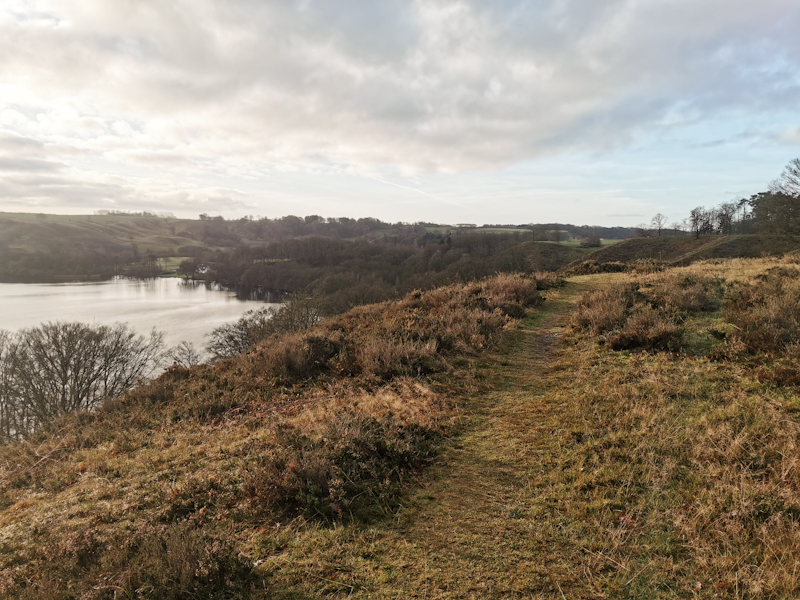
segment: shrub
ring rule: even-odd
[[[607,336],[607,341],[612,350],[618,350],[639,348],[649,350],[663,350],[668,349],[671,343],[676,341],[679,336],[679,331],[676,325],[667,318],[664,314],[649,306],[643,305],[637,307],[627,319],[621,329]]]
[[[589,235],[589,236],[582,238],[579,244],[581,248],[585,248],[600,247],[601,245],[601,238],[596,235]]]
[[[294,514],[304,514],[309,517],[335,519],[347,515],[354,518],[367,518],[375,509],[384,510],[390,506],[408,475],[431,459],[439,436],[437,432],[413,423],[402,424],[390,415],[380,419],[341,411],[335,420],[330,420],[318,435],[310,436],[294,426],[285,424],[277,430],[275,446],[245,487],[246,494],[264,506]]]
[[[582,297],[572,317],[571,324],[572,328],[578,330],[588,330],[590,334],[597,335],[617,329],[625,323],[629,312],[638,299],[636,289],[628,285],[617,285],[591,291]]]
[[[615,350],[639,348],[648,350],[665,349],[678,339],[680,333],[671,316],[659,309],[649,305],[645,296],[639,291],[637,286],[625,285],[616,285],[588,292],[581,300],[572,317],[571,326],[574,330],[588,331],[592,336],[605,335],[610,347]]]
[[[736,327],[731,337],[731,341],[740,341],[749,352],[780,352],[790,345],[800,341],[800,272],[797,268],[778,267],[771,269],[754,284],[740,283],[729,289],[725,297],[722,312],[723,318]]]
[[[627,270],[632,273],[641,274],[646,274],[660,272],[666,269],[668,265],[666,262],[650,258],[646,258],[642,259],[638,259],[628,263]]]
[[[158,527],[146,526],[124,539],[101,541],[89,530],[79,532],[70,539],[43,548],[42,554],[48,557],[47,567],[39,578],[14,582],[9,589],[10,597],[21,599],[83,598],[89,600],[110,600],[119,596],[132,598],[143,597],[170,600],[191,600],[238,596],[245,591],[231,581],[237,581],[239,585],[248,581],[249,567],[241,561],[230,544],[218,540],[186,523],[177,523]]]
[[[601,263],[595,260],[586,260],[572,267],[565,271],[565,275],[569,276],[595,274],[600,273],[608,273],[625,272],[628,268],[626,264],[618,261],[608,262]]]
[[[662,278],[655,285],[650,294],[655,305],[670,310],[674,310],[691,314],[706,311],[713,311],[719,307],[721,299],[723,281],[717,278],[689,275],[675,275]]]

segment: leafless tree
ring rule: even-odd
[[[661,213],[657,213],[651,220],[651,224],[652,228],[656,230],[659,237],[661,236],[661,231],[665,226],[667,222],[667,216]]]
[[[209,340],[206,346],[207,352],[212,356],[212,360],[217,360],[233,357],[247,352],[251,347],[271,334],[267,324],[277,311],[272,307],[264,307],[245,312],[236,322],[227,324],[216,328],[208,335]]]
[[[774,193],[781,193],[787,196],[796,197],[800,196],[800,158],[795,158],[788,163],[779,179],[773,182],[770,186],[770,191]]]
[[[719,233],[724,234],[729,234],[733,233],[734,220],[738,209],[738,204],[735,202],[723,202],[718,206],[714,212],[714,216],[716,223],[716,228]]]
[[[689,226],[692,233],[697,238],[704,234],[713,233],[713,220],[711,212],[704,207],[697,207],[690,212],[689,221]]]
[[[279,308],[268,307],[247,311],[234,323],[224,325],[213,330],[205,348],[214,360],[229,358],[247,352],[252,346],[276,333],[293,333],[309,328],[323,319],[329,312],[326,304],[322,299],[311,294],[299,292],[289,297]]]
[[[168,351],[166,355],[167,364],[171,363],[182,367],[187,368],[203,363],[203,355],[195,347],[191,342],[183,341],[177,346]]]
[[[80,323],[52,322],[11,334],[2,332],[0,354],[0,409],[3,435],[8,438],[19,438],[29,434],[39,427],[66,413],[96,408],[103,399],[116,396],[148,377],[157,369],[162,359],[163,335],[153,330],[148,337],[138,335],[124,324],[109,326],[92,326]]]

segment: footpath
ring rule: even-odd
[[[558,509],[552,490],[543,497],[541,486],[553,487],[550,478],[563,436],[552,434],[564,429],[559,408],[551,402],[548,392],[554,385],[562,385],[566,374],[556,365],[560,339],[576,302],[588,286],[572,283],[559,290],[550,291],[541,309],[523,322],[514,346],[482,364],[487,376],[497,383],[489,393],[472,398],[466,408],[468,423],[465,430],[443,454],[442,461],[429,478],[430,485],[415,496],[413,504],[396,519],[394,528],[375,544],[384,556],[376,562],[382,564],[381,584],[354,593],[354,597],[411,598],[562,597],[559,566],[547,563],[547,556],[568,560],[570,549],[559,544],[559,534],[553,514],[543,515]]]

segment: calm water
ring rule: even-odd
[[[262,302],[239,300],[234,292],[207,288],[204,284],[188,282],[174,278],[158,278],[146,280],[116,278],[111,281],[63,284],[0,284],[0,329],[12,331],[34,326],[47,321],[78,321],[86,323],[109,324],[116,322],[126,322],[139,332],[147,334],[154,327],[164,332],[167,346],[173,346],[183,341],[190,341],[200,351],[205,345],[204,336],[219,325],[234,321],[245,311],[263,306],[274,306]]]

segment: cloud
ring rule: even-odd
[[[54,170],[62,162],[79,172],[91,171],[93,162],[117,171],[146,166],[160,182],[176,177],[190,189],[207,189],[199,174],[263,176],[271,170],[348,170],[370,176],[387,165],[404,174],[498,170],[527,160],[569,152],[603,153],[654,133],[670,131],[722,115],[794,111],[799,89],[800,38],[795,27],[800,8],[781,0],[640,1],[636,0],[500,0],[489,3],[476,0],[354,0],[344,5],[323,0],[200,0],[113,2],[98,0],[32,0],[7,3],[0,11],[0,84],[4,101],[0,125],[17,138],[0,138],[0,152],[14,153],[13,145],[31,139],[28,169]],[[130,198],[140,193],[141,184],[128,182],[91,188],[90,196]]]
[[[791,145],[800,145],[800,127],[790,127],[781,132],[778,136],[779,141],[786,144]]]

